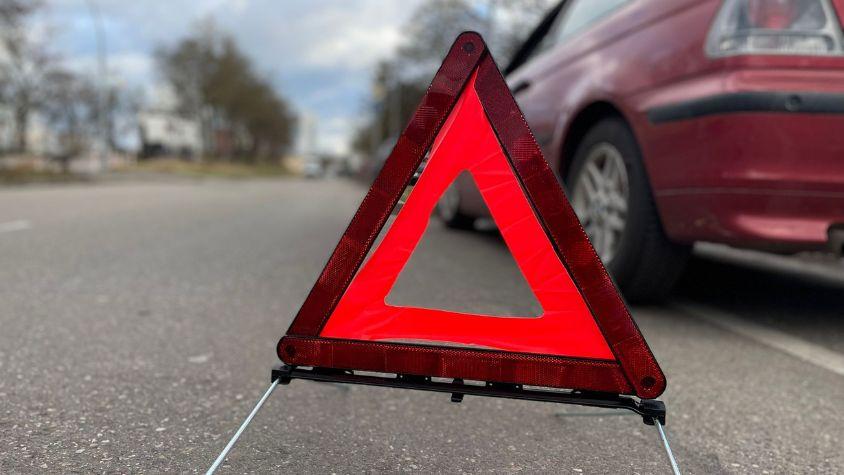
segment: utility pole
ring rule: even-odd
[[[106,37],[101,14],[98,6],[94,0],[86,0],[94,24],[95,38],[97,46],[98,66],[98,105],[99,131],[100,133],[98,150],[100,162],[100,171],[105,172],[108,168],[109,142],[108,109],[108,90]]]
[[[402,84],[399,78],[398,72],[394,69],[391,79],[392,86],[388,92],[390,100],[390,112],[389,116],[390,124],[390,134],[389,139],[397,139],[401,132],[402,120]]]
[[[379,117],[384,103],[384,88],[377,83],[373,83],[372,94],[373,99],[372,104],[372,119],[370,133],[370,149],[369,160],[372,161],[379,146],[382,139],[381,134],[381,129]]]

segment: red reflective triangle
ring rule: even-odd
[[[287,364],[441,377],[609,392],[653,398],[665,391],[664,376],[581,227],[479,34],[465,32],[456,40],[417,111],[401,137],[278,348],[279,357]],[[509,249],[543,310],[539,316],[493,316],[389,305],[385,300],[427,227],[435,204],[457,176],[466,170],[472,176]],[[381,243],[361,265],[428,149],[430,156],[420,177]]]
[[[434,143],[425,169],[383,240],[359,271],[320,332],[323,337],[373,341],[400,340],[460,344],[496,350],[609,360],[614,358],[585,301],[559,258],[530,205],[486,117],[475,89],[476,77],[472,76]],[[437,310],[393,306],[385,303],[386,298],[424,233],[437,201],[459,174],[467,170],[474,180],[515,260],[544,311],[537,317],[501,317],[467,314]]]

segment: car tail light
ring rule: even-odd
[[[711,56],[724,56],[748,54],[827,55],[844,55],[841,27],[829,0],[726,0],[716,18],[706,44],[707,53]]]

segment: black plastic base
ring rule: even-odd
[[[322,368],[302,368],[285,365],[279,365],[272,370],[272,381],[279,379],[279,384],[288,384],[294,379],[327,382],[411,389],[447,393],[451,393],[451,402],[462,402],[464,395],[483,396],[557,403],[616,409],[625,409],[641,415],[645,424],[653,425],[655,419],[665,426],[666,408],[664,403],[658,400],[642,399],[627,396],[604,393],[580,391],[562,391],[538,389],[524,389],[521,385],[496,383],[476,384],[465,384],[460,378],[449,381],[434,381],[429,377],[406,375],[385,376],[370,374],[356,374],[352,371]]]

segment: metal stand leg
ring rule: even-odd
[[[212,475],[222,463],[241,435],[268,398],[276,388],[279,382],[279,379],[275,379],[248,416],[236,432],[223,450],[206,473],[206,475]]]
[[[665,449],[668,457],[671,464],[674,475],[681,475],[679,468],[675,459],[662,425],[659,420],[655,420],[655,424],[658,430]]]

